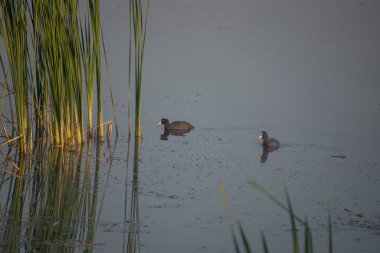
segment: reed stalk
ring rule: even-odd
[[[264,233],[261,233],[261,236],[263,248],[264,253],[269,253],[269,249],[268,246]]]
[[[100,50],[104,43],[101,32],[99,2],[98,0],[90,0],[84,5],[87,15],[82,19],[78,0],[58,0],[54,1],[42,0],[29,1],[25,0],[0,0],[1,13],[0,22],[0,32],[1,38],[4,42],[6,56],[0,56],[2,70],[6,78],[5,82],[14,90],[13,97],[10,101],[16,112],[15,123],[16,133],[20,137],[20,146],[25,154],[29,143],[31,148],[33,139],[32,130],[35,129],[35,138],[40,139],[46,138],[51,139],[53,143],[61,146],[84,142],[84,105],[83,101],[84,93],[87,99],[88,132],[91,137],[94,129],[93,120],[94,86],[96,81],[97,99],[97,120],[98,136],[101,141],[104,135],[104,130],[102,100],[102,90],[101,59]]]
[[[291,226],[292,241],[293,247],[293,252],[295,253],[300,253],[298,240],[297,229],[295,219],[295,217],[291,203],[289,195],[286,189],[285,188],[286,198],[288,206],[289,213]],[[303,223],[306,224],[307,226],[307,223]],[[307,236],[306,237],[307,239]]]
[[[101,26],[100,25],[100,30],[102,45],[104,58],[104,62],[106,67],[107,75],[107,80],[109,85],[109,90],[112,106],[113,117],[113,121],[115,126],[116,138],[117,140],[118,132],[118,126],[116,114],[116,108],[112,89],[110,73],[109,68],[105,46],[104,38],[103,33]],[[111,126],[112,128],[112,123]],[[109,137],[108,140],[110,139]]]
[[[79,12],[78,4],[76,0],[65,1],[61,0],[52,2],[41,0],[37,0],[31,2],[31,18],[34,30],[33,35],[33,46],[34,50],[36,75],[34,99],[33,104],[35,108],[37,119],[37,129],[46,128],[47,136],[54,138],[54,143],[61,145],[67,144],[72,145],[74,141],[81,143],[84,141],[83,132],[82,79],[79,24],[78,18]]]
[[[35,168],[25,175],[26,180],[21,180],[14,175],[7,174],[8,180],[0,179],[0,187],[4,190],[9,187],[8,197],[0,210],[2,219],[0,226],[0,248],[7,252],[17,252],[21,250],[29,252],[72,252],[79,248],[91,249],[94,245],[94,241],[96,230],[97,215],[100,211],[98,196],[99,190],[102,150],[100,145],[97,146],[95,158],[91,145],[87,151],[87,158],[85,162],[81,161],[84,156],[83,144],[76,150],[79,152],[67,152],[59,148],[47,149],[41,140],[35,147]],[[28,160],[24,156],[20,156],[19,166],[24,168]],[[93,171],[94,166],[93,159],[97,160]]]
[[[26,1],[20,0],[12,1],[0,0],[0,3],[2,15],[0,25],[0,34],[3,39],[7,55],[10,72],[10,77],[13,83],[14,99],[16,109],[17,125],[17,134],[21,136],[19,140],[21,152],[25,154],[27,150],[27,144],[30,126],[29,112],[28,107],[29,93],[28,95],[29,73],[29,60],[27,16]]]
[[[95,63],[92,52],[93,50],[91,32],[90,22],[88,16],[85,20],[84,25],[81,26],[81,50],[84,70],[86,90],[87,103],[88,111],[88,135],[92,138],[93,130],[93,126],[92,111],[93,105],[94,83],[94,79]]]
[[[139,171],[140,149],[140,138],[136,136],[134,140],[134,145],[133,168],[133,173],[131,191],[130,206],[129,228],[128,233],[127,244],[122,247],[127,251],[131,253],[138,252],[139,246],[140,225],[139,212]],[[127,209],[128,198],[127,194],[127,190],[126,188],[125,203],[125,212]],[[125,214],[125,219],[124,223],[127,224],[126,213]]]
[[[285,194],[287,205],[285,205],[278,200],[272,195],[263,188],[256,182],[250,179],[249,184],[261,192],[283,209],[288,212],[290,218],[291,230],[292,243],[293,247],[293,252],[296,253],[300,252],[300,249],[298,241],[297,229],[296,225],[296,221],[300,223],[304,228],[304,235],[303,233],[304,241],[304,253],[313,253],[314,249],[312,236],[312,232],[308,222],[307,218],[301,219],[297,216],[295,214],[293,210],[291,202],[290,197],[285,186]],[[330,211],[329,212],[328,222],[329,232],[328,230],[329,235],[329,239],[328,243],[329,247],[329,251],[327,252],[333,253],[332,244],[332,224],[331,220]],[[267,243],[263,234],[262,235],[262,239],[264,250],[264,252],[269,252]]]
[[[24,180],[20,180],[16,177],[13,177],[10,184],[7,202],[6,203],[6,208],[2,214],[2,216],[7,217],[13,217],[10,219],[4,220],[4,227],[0,226],[1,227],[0,236],[0,248],[6,252],[17,252],[18,247],[18,243],[22,237],[21,233],[22,229],[22,217],[24,205],[24,194],[26,183]],[[26,161],[24,158],[25,156],[20,152],[18,162],[20,171],[25,171]]]
[[[99,140],[103,140],[104,136],[103,111],[102,102],[102,73],[101,69],[100,48],[100,23],[99,16],[100,18],[99,5],[99,0],[89,0],[88,3],[91,20],[93,40],[93,55],[95,63],[96,82],[97,92],[97,135]]]
[[[256,182],[250,179],[249,184],[261,192],[283,209],[288,212],[290,219],[293,250],[294,253],[299,253],[300,251],[297,232],[296,221],[302,224],[304,228],[304,253],[313,253],[314,251],[311,229],[308,222],[306,218],[303,220],[299,218],[295,214],[293,210],[291,202],[287,189],[285,187],[285,194],[287,205],[285,205],[278,200],[272,195],[263,188]],[[235,252],[240,253],[240,245],[236,235],[235,231],[231,217],[231,211],[228,204],[227,194],[226,194],[223,181],[219,186],[219,189],[230,225],[230,230],[232,237]],[[248,253],[252,252],[249,242],[241,224],[239,222],[239,229],[241,240],[243,246],[244,252]],[[330,211],[328,220],[329,232],[329,251],[327,252],[333,253],[332,240],[332,225]],[[264,233],[261,233],[261,239],[264,253],[269,253],[269,248]]]
[[[147,19],[149,14],[149,10],[150,0],[146,0],[146,8],[144,12],[142,0],[130,0],[130,15],[131,19],[132,29],[130,29],[130,33],[134,32],[133,33],[134,52],[134,72],[135,94],[135,134],[138,138],[142,136],[141,127],[141,108],[142,100],[141,102],[142,88],[142,78],[143,70],[144,54],[146,34],[147,24]],[[129,69],[129,74],[131,77],[132,71],[131,66]],[[130,54],[129,64],[131,65],[131,49]],[[131,78],[128,79],[131,81]]]
[[[329,251],[327,252],[332,253],[333,253],[333,237],[332,233],[333,233],[332,227],[331,210],[332,209],[329,209],[328,216],[328,227],[329,231],[328,229],[329,239]]]

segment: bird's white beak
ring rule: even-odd
[[[262,133],[259,137],[259,139],[262,139]]]
[[[158,125],[158,126],[162,124],[160,120],[157,125]]]

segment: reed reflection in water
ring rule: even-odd
[[[134,143],[133,148],[134,149],[133,158],[130,157],[131,145],[131,138],[128,138],[127,165],[127,169],[125,185],[125,198],[124,221],[124,231],[123,252],[131,253],[138,252],[140,247],[140,230],[139,207],[139,162],[140,150],[141,138],[135,133]],[[130,198],[129,197],[128,184],[129,180],[128,176],[129,166],[129,161],[133,161],[133,170],[132,177],[131,194]],[[128,218],[128,213],[129,215],[129,221]],[[130,204],[128,200],[130,199]]]
[[[105,191],[99,201],[99,174],[103,166],[102,155],[103,142],[93,144],[90,138],[87,148],[82,145],[72,150],[65,150],[61,148],[48,148],[39,142],[35,148],[35,154],[27,156],[9,152],[2,163],[2,173],[0,177],[0,189],[6,198],[1,200],[0,205],[1,209],[0,224],[0,252],[7,252],[74,252],[78,250],[91,250],[97,244],[94,240],[99,216],[101,212]],[[8,174],[11,166],[18,167],[17,171],[25,172],[18,174]],[[106,169],[110,170],[112,165],[112,157],[109,157]],[[93,154],[93,148],[97,150]]]

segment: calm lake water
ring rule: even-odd
[[[127,127],[129,4],[126,0],[101,1],[102,24],[116,104],[119,133],[113,156],[103,147],[99,170],[93,252],[128,252],[128,238],[135,236],[137,252],[234,252],[229,223],[219,190],[220,183],[224,181],[234,222],[241,222],[255,252],[262,252],[260,232],[265,233],[271,252],[292,252],[290,226],[288,214],[260,192],[248,184],[252,179],[285,204],[284,185],[288,189],[295,212],[301,218],[307,217],[313,232],[315,252],[328,251],[328,209],[332,213],[334,253],[377,252],[380,247],[380,96],[380,1],[363,1],[323,0],[318,2],[281,0],[235,1],[222,0],[196,1],[180,0],[152,1],[149,18],[143,81],[143,111],[142,118],[143,138],[140,145],[138,173],[134,173],[132,159],[128,160],[128,131]],[[162,118],[190,121],[196,128],[184,136],[168,136],[167,140],[161,140],[162,128],[156,124]],[[258,136],[263,129],[282,143],[279,150],[269,153],[266,162],[259,160],[263,150]],[[111,102],[107,100],[104,106],[107,111],[104,120],[112,120]],[[4,185],[1,189],[2,202],[7,197],[8,191]],[[132,196],[133,185],[138,187],[138,196]],[[81,243],[72,251],[83,252]],[[90,174],[95,175],[95,161]],[[139,207],[132,213],[133,203]],[[24,249],[20,238],[20,251]]]

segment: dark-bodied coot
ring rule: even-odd
[[[166,131],[167,130],[189,130],[195,127],[191,125],[191,124],[185,121],[175,121],[171,123],[169,123],[169,120],[165,118],[162,118],[158,124],[159,125],[164,125]]]
[[[280,146],[280,142],[277,140],[273,138],[269,138],[268,133],[266,131],[262,131],[260,136],[258,137],[263,140],[263,147],[268,149],[270,150],[274,150],[279,148]]]

